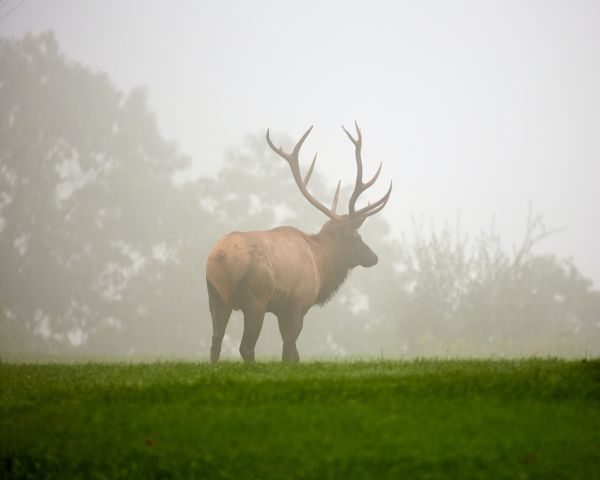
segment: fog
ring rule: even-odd
[[[311,125],[316,125],[303,148],[302,168],[306,170],[315,151],[319,151],[313,189],[328,204],[340,178],[345,187],[339,205],[344,209],[355,174],[352,146],[340,127],[359,122],[363,132],[366,177],[384,162],[380,181],[366,200],[377,200],[392,179],[394,187],[388,206],[361,229],[364,238],[380,256],[380,264],[369,270],[357,268],[331,303],[308,314],[298,347],[303,358],[370,356],[406,357],[424,355],[598,355],[600,351],[600,227],[597,210],[600,172],[600,5],[596,2],[302,2],[122,2],[0,1],[0,37],[5,41],[0,72],[2,133],[0,164],[1,356],[9,358],[36,354],[207,358],[211,324],[205,293],[204,261],[212,244],[230,230],[267,229],[284,222],[315,233],[326,218],[302,199],[282,161],[267,151],[263,133],[270,127],[277,142],[289,146]],[[28,33],[57,45],[58,59],[45,60],[48,47],[32,47],[40,59],[34,70],[14,59],[31,47],[16,44]],[[281,344],[273,318],[267,319],[256,353],[263,358],[280,356]],[[236,358],[242,319],[233,317],[224,346],[226,356]]]

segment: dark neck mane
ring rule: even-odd
[[[321,286],[316,303],[321,306],[328,302],[335,294],[345,281],[351,269],[339,254],[332,239],[320,234],[312,235],[317,264],[321,274]]]

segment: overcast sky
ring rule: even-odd
[[[339,177],[349,183],[354,177],[353,148],[339,126],[360,122],[364,137],[363,156],[367,175],[383,160],[380,188],[371,195],[383,193],[390,178],[394,181],[393,197],[383,214],[397,233],[408,227],[412,215],[440,222],[460,214],[468,230],[487,227],[493,214],[508,247],[522,238],[529,200],[545,216],[548,227],[565,226],[566,231],[544,242],[536,251],[574,257],[581,271],[600,285],[600,226],[598,211],[600,179],[600,1],[414,1],[410,2],[344,1],[179,1],[175,2],[129,1],[26,0],[0,22],[0,35],[20,36],[25,33],[53,30],[65,55],[108,74],[121,90],[145,84],[164,136],[176,141],[195,161],[194,174],[214,174],[227,148],[239,144],[247,133],[264,133],[267,127],[298,137],[311,124],[316,126],[304,148],[306,169],[314,151],[319,151],[317,170],[328,178],[332,193]],[[20,2],[2,1],[0,15]]]

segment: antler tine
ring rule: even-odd
[[[393,183],[394,182],[390,181],[390,185],[385,195],[376,202],[369,204],[361,209],[355,212],[355,216],[364,216],[365,218],[379,212],[384,208],[388,201],[390,197],[392,189]]]
[[[334,215],[337,207],[337,206],[340,190],[341,183],[341,179],[338,183],[331,209],[331,210]]]
[[[304,178],[303,183],[305,187],[306,187],[311,176],[316,162],[317,157],[317,153],[315,153],[315,155],[307,173]]]
[[[267,142],[271,149],[281,156],[287,160],[288,160],[288,156],[287,155],[282,149],[282,147],[275,147],[275,146],[272,142],[270,136],[270,129],[267,129],[266,138]]]
[[[345,133],[355,146],[355,153],[357,173],[356,176],[355,187],[349,201],[349,216],[358,216],[361,212],[370,211],[369,206],[357,211],[355,209],[356,202],[361,194],[375,183],[379,176],[382,168],[382,162],[379,166],[373,177],[368,182],[363,182],[362,175],[362,158],[361,154],[362,146],[362,133],[356,121],[355,120],[355,125],[357,133],[357,138],[355,138],[342,126]],[[374,209],[378,207],[371,206]]]
[[[382,168],[382,163],[381,161],[376,172],[372,178],[367,182],[363,184],[364,186],[363,192],[365,190],[374,184],[378,178]]]
[[[353,144],[357,145],[357,143],[361,143],[362,142],[362,138],[360,130],[356,121],[355,122],[355,126],[357,130],[358,134],[357,135],[357,139],[354,138],[342,124],[343,129],[346,134]]]
[[[312,130],[314,126],[312,124],[303,135],[297,143],[293,150],[292,154],[296,159],[297,161],[299,153],[299,152],[304,142]]]
[[[334,212],[337,205],[337,200],[339,193],[339,184],[335,195],[333,209],[329,209],[309,193],[306,186],[312,174],[317,156],[316,154],[306,175],[303,180],[299,166],[299,152],[303,144],[313,127],[311,125],[298,141],[291,153],[285,152],[281,147],[277,148],[271,140],[269,128],[267,129],[266,138],[268,144],[272,150],[287,161],[289,165],[295,182],[303,196],[314,206],[331,219],[339,219],[340,217]]]
[[[276,147],[273,143],[270,138],[270,129],[267,129],[266,138],[269,145],[276,153],[288,161],[288,162],[296,160],[296,163],[298,163],[298,156],[300,149],[302,145],[313,128],[313,126],[310,126],[297,143],[291,153],[287,153],[280,147]]]

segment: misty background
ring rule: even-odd
[[[289,3],[285,2],[150,2],[0,1],[0,356],[8,359],[47,354],[207,357],[211,331],[204,280],[204,260],[213,243],[230,230],[264,229],[285,223],[313,232],[326,220],[297,193],[286,165],[268,150],[263,134],[270,126],[277,142],[289,147],[311,123],[316,127],[303,148],[304,169],[317,149],[320,155],[310,188],[324,201],[331,199],[338,178],[348,187],[339,205],[345,205],[354,175],[353,148],[339,126],[360,122],[364,136],[363,158],[367,177],[383,161],[381,184],[369,194],[378,199],[391,178],[395,186],[388,206],[360,230],[381,261],[371,270],[356,269],[330,305],[309,312],[298,345],[302,357],[469,355],[598,355],[600,351],[600,227],[597,220],[600,149],[600,7],[597,2],[372,2]],[[274,318],[268,316],[256,349],[258,357],[280,356],[281,343]],[[224,344],[224,354],[236,357],[242,318],[234,314]]]

